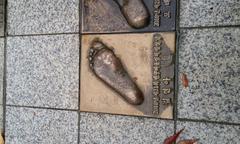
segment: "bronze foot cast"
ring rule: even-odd
[[[147,8],[142,0],[113,0],[117,2],[121,10],[129,25],[133,27],[134,28],[138,29],[146,27],[149,24],[150,20],[150,16]]]
[[[143,103],[144,99],[144,97],[141,91],[138,87],[133,81],[130,77],[126,70],[124,68],[122,64],[120,59],[115,55],[112,49],[111,49],[107,46],[100,40],[99,39],[95,39],[92,43],[90,48],[89,51],[89,61],[90,67],[95,75],[102,81],[120,95],[124,100],[130,104],[135,105],[139,105]]]

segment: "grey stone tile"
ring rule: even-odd
[[[7,104],[16,105],[46,107],[69,109],[78,109],[78,105],[79,71],[79,35],[52,35],[50,36],[12,37],[8,37],[7,42],[7,94],[6,98],[7,100]]]
[[[0,38],[0,104],[3,104],[3,83],[4,69],[4,38]]]
[[[233,25],[240,25],[240,1],[238,0],[186,0],[181,0],[180,3],[180,26],[183,27],[187,27],[208,26],[214,26]]]
[[[0,105],[0,132],[3,132],[3,105]]]
[[[45,1],[39,0],[8,0],[8,33],[11,35],[37,34],[56,33],[64,33],[79,32],[79,0],[43,0]]]
[[[220,121],[236,123],[240,123],[240,84],[239,86],[240,78],[240,28],[222,28],[220,29],[206,29],[182,30],[180,37],[179,60],[179,82],[178,105],[178,117],[183,118],[198,119],[202,119],[214,121]],[[189,87],[185,88],[182,86],[181,73],[185,73],[187,75],[189,82]]]
[[[114,115],[101,114],[91,113],[81,113],[80,124],[80,143],[83,144],[95,143],[100,144],[133,144],[146,143],[157,144],[162,143],[165,138],[173,133],[174,129],[174,125],[173,121],[169,121],[139,117],[120,116]]]
[[[78,134],[78,113],[71,111],[64,111],[44,109],[21,108],[19,107],[7,107],[6,112],[6,131],[5,129],[6,143],[9,144],[77,144]]]
[[[0,0],[0,36],[4,36],[4,1],[2,0]]]
[[[180,136],[179,140],[182,139],[190,139],[195,138],[199,139],[198,144],[239,144],[240,138],[239,136],[240,132],[240,126],[236,126],[219,124],[206,123],[194,122],[177,122],[177,128],[178,130],[184,128],[185,126],[185,129],[181,136]]]

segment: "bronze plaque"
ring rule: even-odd
[[[80,111],[95,112],[129,115],[173,119],[174,87],[174,67],[175,45],[175,32],[165,32],[161,33],[150,33],[128,34],[98,34],[84,35],[82,36],[81,59],[81,65],[80,69],[81,73],[80,80],[81,84],[80,93]]]
[[[83,0],[82,3],[82,33],[101,33],[122,32],[158,32],[175,31],[176,4],[176,0]]]

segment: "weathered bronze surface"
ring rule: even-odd
[[[174,92],[174,54],[169,48],[166,44],[166,43],[161,34],[154,34],[153,39],[153,43],[152,60],[153,58],[152,67],[152,87],[153,105],[153,109],[152,113],[155,115],[158,115],[164,111],[168,106],[173,104]]]
[[[83,33],[101,33],[124,32],[152,32],[175,31],[176,4],[176,0],[83,0],[83,7],[82,11],[83,15],[82,20],[83,25],[82,28]]]
[[[94,32],[120,31],[118,30],[129,31],[131,28],[131,26],[127,23],[118,6],[117,3],[112,0],[83,0],[83,28],[83,32],[91,32],[96,33]]]
[[[98,39],[95,39],[92,43],[91,47],[89,51],[89,63],[92,70],[99,79],[109,86],[120,95],[130,104],[135,105],[139,105],[143,103],[144,99],[143,95],[141,91],[133,81],[130,77],[126,70],[124,68],[119,58],[114,54],[113,50],[109,48],[102,42]]]
[[[175,42],[175,33],[169,32],[171,33],[152,33],[130,34],[98,34],[84,35],[82,36],[81,59],[81,87],[80,98],[81,96],[80,107],[81,111],[90,112],[98,112],[115,114],[119,114],[141,116],[153,117],[171,119],[173,118],[174,88],[174,64]],[[112,87],[105,82],[109,79],[117,85],[117,81],[111,78],[112,75],[117,75],[112,71],[115,69],[124,69],[132,79],[131,79],[141,91],[144,98],[143,102],[139,105],[129,104],[115,89],[119,88],[116,86]],[[109,67],[98,60],[97,56],[101,56],[106,55],[105,62],[114,61],[114,66]],[[102,40],[96,43],[93,43],[97,38]],[[94,61],[98,61],[99,65],[100,66],[94,65]],[[118,76],[120,81],[123,77],[122,76]],[[90,50],[91,46],[95,50]],[[96,75],[101,75],[101,79],[99,76]]]
[[[137,29],[146,27],[150,22],[150,16],[147,8],[142,0],[113,0],[117,2],[121,10],[129,25],[133,27],[133,28],[137,28]]]

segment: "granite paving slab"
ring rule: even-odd
[[[6,131],[5,133],[6,137],[5,139],[7,144],[77,144],[78,136],[78,113],[73,111],[64,111],[44,109],[21,108],[19,107],[10,107],[8,106],[6,110]]]
[[[0,38],[0,104],[3,104],[3,83],[4,69],[4,38]]]
[[[147,118],[139,117],[134,117],[114,115],[103,114],[91,113],[81,113],[80,122],[80,143],[83,144],[95,143],[98,144],[137,144],[141,143],[145,144],[146,143],[157,144],[162,143],[165,138],[170,135],[174,132],[174,125],[173,121],[168,120],[168,121],[156,119]]]
[[[201,119],[213,121],[220,121],[234,123],[240,123],[240,84],[239,86],[240,78],[240,28],[217,28],[215,29],[202,29],[182,30],[180,35],[179,48],[179,82],[178,105],[178,118]],[[182,83],[182,74],[186,75],[189,82],[189,87],[184,87]]]
[[[180,3],[180,26],[183,27],[189,27],[210,26],[216,26],[235,25],[240,25],[240,1],[238,0],[203,0],[181,0]]]
[[[79,79],[79,35],[51,35],[49,36],[32,36],[10,37],[7,38],[7,90],[6,103],[10,105],[32,106],[41,107],[46,107],[68,109],[78,109],[78,103],[79,95],[78,97]]]
[[[4,36],[4,0],[0,0],[0,36]]]
[[[13,35],[37,34],[58,33],[71,33],[79,31],[79,0],[43,0],[45,1],[39,0],[8,0],[8,14],[7,12],[8,18],[8,34]]]
[[[181,139],[189,139],[194,138],[199,139],[198,144],[239,144],[240,138],[239,136],[240,132],[240,126],[229,125],[219,124],[208,123],[194,122],[178,122],[177,125],[177,129],[179,130],[185,127],[185,129],[180,138]]]
[[[3,105],[0,105],[0,132],[3,132],[3,118],[4,120],[3,115]]]

